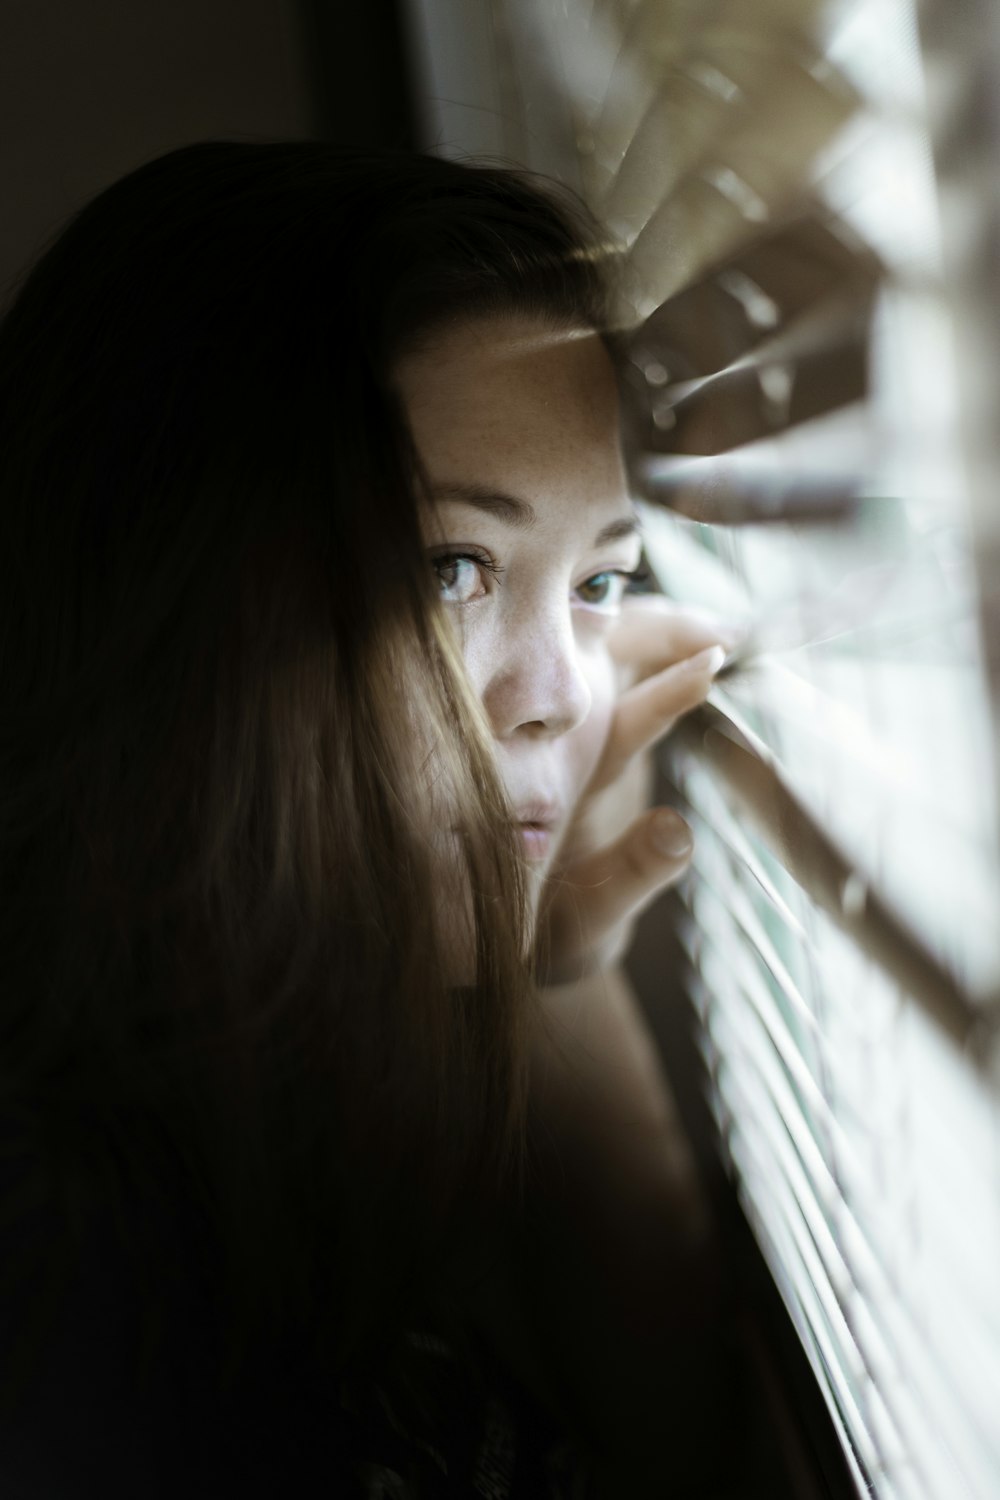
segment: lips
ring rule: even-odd
[[[553,831],[559,821],[560,810],[556,802],[539,799],[518,804],[515,809],[515,821],[521,826],[528,826]]]
[[[524,855],[530,862],[543,863],[554,849],[557,829],[562,814],[558,803],[545,799],[537,799],[518,803],[515,809],[515,821]]]

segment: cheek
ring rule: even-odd
[[[571,742],[573,792],[574,800],[578,798],[591,778],[603,751],[608,735],[618,694],[618,687],[615,668],[606,652],[601,650],[585,663],[585,671],[592,698],[591,707],[586,719],[568,738]]]

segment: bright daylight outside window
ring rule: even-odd
[[[783,325],[782,286],[754,279],[747,255],[711,278],[761,332],[753,372],[773,430],[723,456],[672,455],[670,434],[695,399],[726,401],[722,379],[673,383],[663,337],[655,346],[653,419],[664,431],[663,456],[648,463],[657,491],[698,520],[651,513],[649,548],[665,588],[755,622],[759,657],[719,686],[708,742],[676,764],[680,784],[704,824],[688,934],[717,1112],[744,1204],[808,1351],[863,1492],[889,1496],[993,1495],[1000,1484],[1000,1208],[997,1105],[984,1012],[999,980],[994,780],[975,612],[975,545],[958,457],[955,378],[916,19],[906,3],[841,7],[824,55],[860,93],[861,106],[812,165],[814,198],[835,210],[834,239],[854,252],[857,273]],[[862,246],[874,250],[883,271],[868,285],[865,388],[849,401],[794,421],[795,380],[810,381],[809,362],[840,360],[864,279]],[[732,764],[747,749],[782,779],[776,788],[752,761]],[[813,847],[826,831],[838,848]]]
[[[939,159],[949,83],[945,8],[912,0],[722,0],[712,5],[666,0],[492,0],[489,57],[499,139],[466,139],[454,89],[437,87],[453,112],[437,122],[442,145],[501,151],[579,186],[631,257],[628,346],[637,483],[646,496],[649,558],[666,593],[751,623],[747,647],[667,760],[699,828],[686,938],[718,1122],[739,1194],[811,1361],[861,1493],[894,1500],[991,1500],[1000,1493],[1000,1072],[997,1048],[1000,942],[995,741],[982,630],[993,549],[970,486],[969,389],[954,328],[959,292],[947,253],[988,209],[975,193],[945,194]]]

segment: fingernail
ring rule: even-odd
[[[726,658],[726,650],[720,645],[714,645],[685,660],[684,665],[684,671],[694,674],[716,675]]]
[[[679,815],[669,809],[658,809],[650,823],[650,834],[655,847],[663,856],[673,859],[679,859],[688,855],[693,847],[693,838],[690,828]]]

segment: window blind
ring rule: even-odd
[[[997,764],[1000,651],[1000,513],[996,505],[1000,329],[995,314],[998,127],[990,100],[1000,82],[1000,20],[975,1],[789,0],[483,0],[475,11],[482,82],[447,69],[447,8],[420,1],[434,115],[427,134],[442,149],[485,149],[559,175],[585,193],[631,267],[620,310],[628,439],[637,492],[645,498],[647,551],[665,592],[749,622],[749,639],[710,699],[666,748],[669,771],[697,826],[684,936],[719,1136],[742,1203],[809,1357],[860,1493],[911,1500],[991,1499],[1000,1493],[1000,874]],[[492,140],[463,138],[461,111],[487,97]]]

